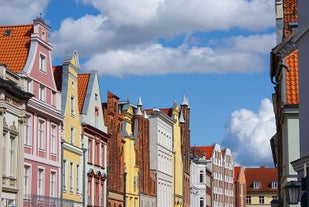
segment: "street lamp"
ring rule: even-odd
[[[278,200],[277,199],[273,199],[271,202],[271,207],[278,207]]]
[[[292,182],[288,182],[285,187],[287,198],[288,203],[291,204],[298,204],[299,200],[300,193],[301,191],[301,187],[300,183],[295,181],[290,181]]]

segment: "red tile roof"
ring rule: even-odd
[[[206,157],[206,159],[210,159],[211,158],[214,146],[197,146],[195,147],[191,147],[191,153],[201,158],[203,155],[203,153]]]
[[[30,41],[31,33],[33,33],[33,25],[29,24],[28,25],[6,26],[1,26],[0,29],[0,63],[6,64],[8,68],[14,72],[22,71],[26,63],[29,52],[30,45]]]
[[[247,192],[273,192],[277,191],[277,188],[272,188],[271,183],[278,180],[278,173],[277,168],[269,168],[262,167],[258,168],[245,168],[245,175],[247,187]],[[260,188],[258,189],[253,188],[253,183],[256,181],[260,182]]]
[[[82,112],[84,101],[86,97],[86,93],[89,81],[90,75],[90,73],[86,73],[88,74],[78,74],[78,102],[80,114]]]
[[[284,25],[284,37],[286,38],[290,36],[291,35],[291,31],[289,27],[290,27],[289,23],[294,23],[298,22],[298,17],[297,4],[297,0],[284,0],[283,3],[283,7]]]
[[[286,103],[289,104],[298,104],[299,102],[299,98],[298,79],[298,50],[294,50],[294,51],[285,57],[286,65],[287,65],[289,69],[287,70],[286,71]]]
[[[162,112],[170,117],[172,116],[172,108],[161,108],[158,110],[162,111]]]
[[[53,66],[54,77],[56,85],[58,91],[61,91],[62,89],[62,75],[63,69],[62,71],[62,66]]]
[[[235,166],[234,169],[234,180],[238,180],[240,168],[240,166]]]

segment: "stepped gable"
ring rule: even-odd
[[[78,99],[79,111],[81,114],[83,107],[85,98],[88,85],[90,76],[90,73],[85,73],[87,74],[78,74]]]
[[[0,26],[0,63],[6,64],[6,65],[11,71],[16,72],[22,71],[26,63],[28,56],[30,47],[30,43],[31,33],[33,33],[33,24],[26,24],[28,25],[5,26]]]
[[[278,173],[276,168],[269,168],[262,167],[258,168],[246,168],[245,171],[245,175],[247,186],[247,191],[250,192],[266,192],[268,191],[275,192],[279,189],[275,188],[272,188],[271,183],[278,180]],[[253,183],[257,181],[260,182],[260,188],[255,188],[253,187]]]
[[[298,79],[298,50],[295,50],[292,52],[284,58],[287,66],[288,66],[288,69],[286,71],[286,103],[289,104],[299,104],[299,98]]]

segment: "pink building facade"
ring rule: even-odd
[[[41,19],[34,20],[33,29],[27,62],[23,70],[28,78],[28,91],[34,94],[33,98],[29,100],[26,110],[27,112],[25,128],[24,147],[24,175],[25,179],[24,202],[24,206],[30,206],[37,203],[41,206],[50,206],[51,203],[59,206],[60,195],[61,153],[60,147],[61,137],[61,127],[63,120],[61,113],[61,93],[57,91],[52,69],[51,56],[51,46],[48,39],[49,26]]]
[[[63,120],[61,113],[61,94],[56,87],[52,69],[51,56],[52,47],[48,39],[50,27],[46,24],[42,18],[38,18],[33,21],[33,24],[9,26],[0,27],[5,37],[1,39],[0,52],[0,61],[5,64],[11,70],[27,80],[22,87],[26,88],[28,92],[34,95],[28,102],[26,109],[26,114],[25,121],[23,125],[24,161],[24,167],[19,173],[24,174],[23,187],[23,206],[52,206],[50,205],[59,206],[60,192],[60,178],[61,166],[60,162],[61,156],[60,150],[61,134],[61,128]]]

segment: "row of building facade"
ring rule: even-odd
[[[175,102],[171,108],[143,110],[140,98],[135,106],[128,101],[120,101],[116,95],[108,91],[105,103],[102,102],[97,72],[81,73],[77,51],[64,58],[61,66],[52,66],[51,45],[48,39],[49,27],[42,18],[38,18],[28,25],[4,26],[0,27],[1,32],[0,43],[1,80],[0,119],[2,139],[0,152],[1,158],[0,206],[150,206],[190,206],[190,108],[186,94],[180,106]]]
[[[190,108],[187,94],[179,105],[175,101],[170,108],[144,109],[140,97],[135,105],[129,101],[121,101],[118,96],[107,90],[105,103],[101,94],[97,72],[81,73],[77,51],[64,58],[61,66],[53,66],[51,54],[52,46],[48,39],[49,27],[42,18],[37,18],[30,25],[0,26],[0,132],[3,136],[0,147],[1,164],[0,169],[0,207],[15,206],[84,206],[133,207],[183,207],[224,206],[229,207],[250,204],[247,193],[246,179],[238,176],[244,174],[243,168],[235,168],[230,148],[221,149],[219,145],[190,147]],[[237,186],[243,186],[239,192]]]

